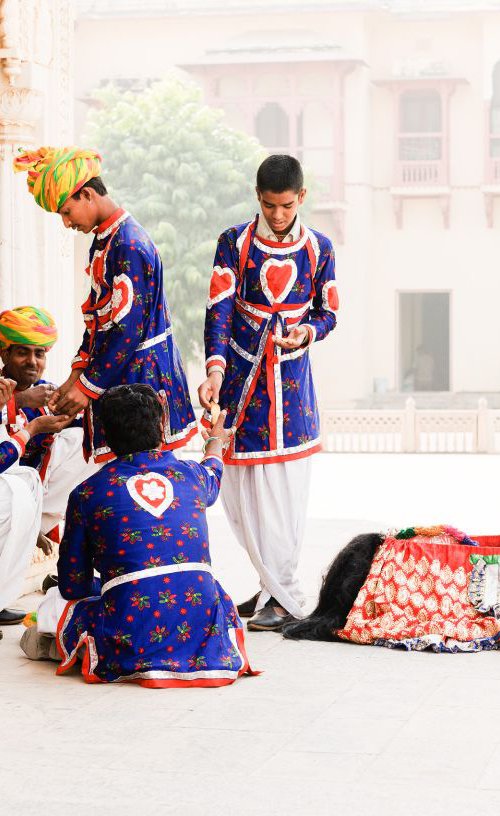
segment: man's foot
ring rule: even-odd
[[[58,575],[48,574],[44,579],[41,586],[42,592],[47,593],[48,589],[53,587],[58,586]]]
[[[275,598],[271,597],[262,609],[249,620],[247,626],[248,630],[253,631],[280,631],[285,622],[290,622],[293,618],[279,603]]]
[[[22,610],[14,609],[9,609],[5,608],[7,609],[0,610],[0,625],[16,625],[22,623],[26,614],[26,612]]]
[[[254,615],[256,606],[260,593],[261,592],[257,592],[253,597],[246,601],[242,603],[237,605],[237,610],[240,617],[251,617]]]

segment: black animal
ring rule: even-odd
[[[282,633],[285,638],[332,641],[336,640],[336,631],[344,627],[347,617],[368,574],[377,548],[384,541],[384,537],[376,532],[357,536],[353,539],[337,554],[323,580],[317,606],[313,612],[306,618],[283,625]]]

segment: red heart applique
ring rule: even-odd
[[[111,319],[113,322],[117,323],[127,315],[132,307],[133,299],[133,286],[130,279],[127,275],[123,274],[114,278],[113,285]]]
[[[290,292],[297,278],[297,268],[295,262],[291,259],[281,261],[276,259],[269,259],[262,264],[260,275],[262,288],[270,303],[283,302]]]
[[[172,484],[163,474],[151,472],[147,472],[129,478],[126,483],[127,489],[132,498],[137,504],[157,518],[161,516],[170,505],[173,499],[174,495]]]
[[[323,307],[328,310],[334,312],[339,309],[339,298],[337,290],[334,281],[328,281],[323,288],[322,297],[323,303]]]
[[[233,272],[230,268],[217,266],[213,268],[209,291],[209,307],[219,302],[230,295],[235,291],[235,276]]]

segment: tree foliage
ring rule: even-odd
[[[265,153],[256,140],[231,128],[224,122],[223,113],[202,103],[200,89],[192,82],[174,73],[139,93],[122,90],[112,83],[94,93],[96,105],[89,116],[86,139],[103,154],[103,176],[112,196],[143,225],[155,241],[163,261],[167,296],[173,317],[175,335],[186,362],[199,354],[203,329],[205,303],[217,237],[224,228],[249,219],[256,212],[255,183],[256,170]]]

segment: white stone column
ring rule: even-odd
[[[47,375],[58,382],[66,377],[74,350],[74,313],[73,236],[65,230],[58,215],[47,213],[37,206],[27,189],[25,173],[13,174],[12,160],[18,148],[43,145],[71,145],[73,141],[73,21],[71,0],[0,0],[0,309],[29,304],[48,308],[56,318],[60,339],[50,354]]]

